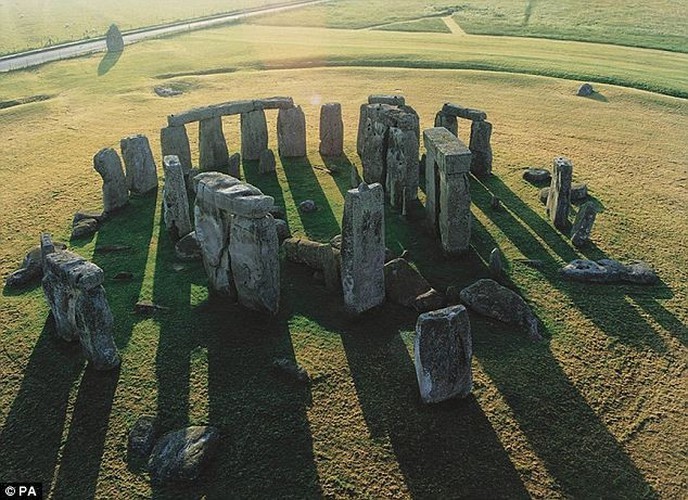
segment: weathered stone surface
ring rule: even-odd
[[[415,130],[403,130],[396,127],[390,127],[388,133],[386,167],[386,191],[392,207],[402,207],[405,202],[417,199],[419,179],[417,166],[419,154],[419,143]]]
[[[85,219],[95,219],[99,223],[103,223],[109,216],[107,212],[89,211],[79,211],[74,214],[72,222],[73,227],[79,222]]]
[[[119,366],[120,360],[113,338],[113,317],[108,304],[102,284],[104,280],[104,273],[98,266],[69,251],[64,250],[46,254],[43,284],[44,294],[54,317],[57,335],[65,341],[79,340],[83,351],[91,366],[97,370],[108,370]]]
[[[373,94],[368,96],[368,104],[385,104],[395,106],[405,106],[405,100],[404,96],[398,95]]]
[[[27,253],[20,268],[9,275],[6,279],[5,288],[10,289],[22,287],[38,280],[43,276],[43,247],[39,246],[34,248]],[[58,242],[54,244],[47,233],[43,233],[40,239],[46,238],[47,251],[52,253],[56,250],[62,250],[66,249],[66,244]]]
[[[443,106],[442,111],[445,115],[454,116],[474,121],[479,121],[486,120],[487,116],[485,112],[480,110],[468,108],[455,104],[451,103],[445,103]]]
[[[282,244],[286,257],[290,261],[306,265],[312,269],[322,271],[325,284],[328,289],[335,290],[339,290],[341,286],[339,267],[336,254],[337,250],[330,244],[317,242],[305,239],[297,238],[288,238]]]
[[[183,90],[165,86],[155,86],[153,90],[154,90],[155,94],[159,96],[164,98],[177,96],[184,94]]]
[[[270,149],[266,149],[260,153],[259,162],[259,173],[264,174],[271,173],[275,172],[276,168],[276,162],[274,152]]]
[[[111,24],[106,34],[106,45],[107,51],[113,53],[122,52],[124,49],[124,41],[121,33],[119,29],[116,24]]]
[[[341,261],[341,275],[345,306],[349,312],[358,314],[384,303],[385,293],[384,268],[385,245],[384,240],[384,194],[381,184],[368,185],[363,183],[356,189],[349,190],[346,194],[342,228]]]
[[[534,341],[543,339],[538,330],[537,319],[530,308],[518,294],[490,279],[482,279],[465,288],[460,293],[461,301],[478,313],[498,320],[507,323],[515,324],[527,329],[529,338]]]
[[[294,103],[292,97],[277,96],[255,100],[254,101],[256,109],[289,109],[294,107]]]
[[[445,305],[445,299],[440,293],[433,289],[424,277],[403,258],[397,258],[387,262],[384,266],[385,288],[388,299],[403,306],[413,308],[419,312],[424,312],[440,308]]]
[[[592,202],[587,202],[581,206],[577,214],[572,230],[572,244],[577,247],[582,247],[589,243],[593,225],[595,221],[597,213],[597,206]]]
[[[165,434],[156,444],[150,456],[148,467],[152,481],[159,484],[163,483],[185,481],[192,481],[198,478],[204,466],[212,456],[219,442],[220,433],[216,428],[208,426],[194,426]]]
[[[577,259],[567,265],[559,271],[564,278],[576,281],[605,284],[616,283],[627,283],[648,285],[657,284],[660,280],[653,269],[646,263],[642,261],[634,261],[628,264],[624,264],[615,260],[609,259],[602,259],[597,261]]]
[[[192,231],[175,243],[175,254],[178,259],[184,261],[194,261],[202,259],[202,255],[201,248],[196,236],[196,232]]]
[[[459,305],[421,314],[417,320],[414,347],[414,359],[421,398],[426,403],[437,403],[453,398],[464,398],[470,394],[472,387],[472,338],[469,317],[464,306]]]
[[[149,416],[142,416],[136,422],[128,434],[127,453],[128,460],[131,462],[143,462],[148,460],[156,440],[156,421],[155,417]]]
[[[184,176],[188,176],[192,166],[190,145],[188,135],[184,125],[175,127],[169,126],[161,129],[160,137],[162,154],[163,157],[171,155],[177,156],[181,164]]]
[[[570,196],[571,202],[578,202],[586,200],[588,197],[588,193],[587,184],[583,183],[572,183],[571,187]],[[539,194],[539,198],[542,203],[546,204],[549,196],[550,188],[546,187],[540,190]]]
[[[97,232],[99,228],[99,221],[96,219],[90,218],[79,220],[72,228],[71,239],[77,239],[89,236]]]
[[[339,156],[343,154],[343,149],[344,127],[342,117],[341,105],[338,103],[327,103],[321,106],[320,115],[320,123],[319,134],[320,138],[319,151],[322,156]]]
[[[269,215],[259,218],[248,218],[234,215],[230,229],[229,251],[231,257],[230,261],[239,303],[248,308],[276,315],[279,309],[280,289],[279,243],[273,218]]]
[[[591,84],[587,83],[585,83],[581,85],[577,91],[577,95],[580,96],[589,96],[593,94],[594,90]]]
[[[307,199],[299,203],[299,210],[304,213],[311,213],[316,211],[317,210],[317,206],[314,200]]]
[[[105,212],[114,212],[122,208],[128,203],[129,197],[127,181],[122,166],[119,156],[113,148],[103,148],[93,157],[94,168],[100,175],[103,181],[102,191],[103,197],[103,208]]]
[[[237,179],[241,179],[240,173],[241,157],[240,153],[234,153],[229,157],[228,164],[228,174],[233,177]]]
[[[471,173],[477,177],[483,178],[492,174],[492,152],[491,143],[492,123],[485,121],[473,121],[471,125],[471,132],[469,146],[472,154],[471,165]]]
[[[293,108],[285,109],[281,108],[278,113],[277,124],[278,146],[279,155],[286,158],[306,156],[306,129],[305,114],[299,105]]]
[[[123,138],[120,142],[120,146],[123,160],[125,165],[127,185],[130,191],[136,193],[141,194],[146,193],[157,188],[158,183],[155,163],[148,139],[146,136],[139,134]]]
[[[282,242],[291,237],[291,233],[288,224],[285,220],[274,218],[274,221],[279,243],[281,244]]]
[[[461,141],[445,128],[439,127],[424,130],[424,142],[426,150],[426,211],[429,225],[439,234],[444,252],[450,255],[459,254],[467,251],[470,245],[471,223],[470,205],[471,201],[468,175],[471,163],[472,153]]]
[[[571,197],[571,184],[572,180],[573,166],[570,160],[564,157],[556,157],[554,160],[552,178],[547,201],[547,212],[550,219],[556,228],[563,231],[569,229],[569,222],[568,218],[570,209]]]
[[[439,111],[435,117],[434,127],[443,127],[447,129],[454,135],[458,137],[458,121],[455,115],[446,114],[442,111]]]
[[[490,254],[489,261],[489,268],[490,274],[493,279],[498,280],[502,277],[503,273],[503,265],[501,253],[498,248],[494,248]]]
[[[245,160],[253,161],[254,160],[259,160],[261,153],[267,149],[268,145],[268,133],[265,112],[261,109],[254,111],[241,114],[241,157]]]
[[[223,131],[222,120],[219,116],[215,118],[210,118],[199,121],[199,166],[201,171],[212,171],[221,170],[227,167],[229,163],[229,156],[227,144]]]
[[[189,211],[189,204],[182,166],[179,160],[176,156],[165,156],[163,160],[163,165],[165,177],[163,192],[163,216],[166,227],[170,235],[175,241],[191,232],[193,228],[191,223]]]
[[[295,106],[291,97],[271,97],[269,98],[254,100],[232,101],[198,108],[194,108],[184,112],[167,116],[169,126],[179,126],[188,123],[213,118],[230,115],[234,115],[251,112],[257,110],[288,108]]]
[[[526,181],[537,184],[540,183],[549,182],[551,179],[551,174],[548,170],[539,168],[534,168],[533,167],[526,169],[523,173],[523,177]]]

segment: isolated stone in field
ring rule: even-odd
[[[169,155],[173,155],[177,156],[181,164],[184,176],[187,178],[192,167],[191,153],[189,139],[186,129],[183,125],[174,127],[170,126],[162,128],[160,135],[162,155],[164,157]]]
[[[317,206],[315,202],[315,201],[309,199],[303,201],[299,203],[299,210],[304,213],[311,213],[316,211],[317,210]]]
[[[470,308],[478,313],[504,322],[518,325],[528,330],[529,338],[534,341],[543,339],[538,330],[537,320],[530,308],[518,294],[490,279],[482,279],[465,288],[460,293],[461,300]]]
[[[163,165],[165,177],[163,192],[163,216],[166,227],[173,240],[176,240],[190,233],[193,229],[190,218],[189,209],[189,204],[182,166],[177,156],[165,156],[163,160]]]
[[[580,207],[575,219],[572,230],[572,241],[573,245],[580,248],[589,243],[591,231],[597,215],[597,208],[594,202],[587,202]]]
[[[330,244],[317,242],[305,239],[297,238],[288,238],[281,244],[285,251],[286,257],[289,261],[306,265],[310,268],[322,272],[324,281],[327,288],[333,290],[339,290],[341,286],[339,267],[337,260],[339,249],[334,247]]]
[[[591,84],[587,83],[583,83],[579,88],[577,92],[578,97],[579,96],[589,96],[593,94],[594,90]]]
[[[257,110],[241,114],[241,157],[245,160],[253,161],[254,160],[259,160],[261,153],[268,148],[268,135],[266,117],[263,108]]]
[[[453,398],[464,398],[470,394],[472,387],[472,338],[469,318],[465,306],[458,305],[421,314],[417,320],[414,344],[414,361],[421,398],[426,403],[438,403]]]
[[[458,123],[457,116],[447,114],[440,110],[436,115],[434,125],[436,127],[443,127],[447,129],[454,135],[458,137]]]
[[[91,235],[97,232],[100,225],[98,220],[93,218],[85,218],[87,219],[82,219],[75,223],[72,228],[71,239],[77,239],[86,237]]]
[[[597,261],[577,259],[567,265],[559,271],[563,277],[571,280],[592,283],[598,283],[605,284],[622,282],[627,283],[649,285],[655,284],[659,282],[659,278],[651,267],[646,263],[642,261],[635,261],[628,264],[624,264],[612,259],[602,259]]]
[[[490,274],[493,279],[497,280],[501,278],[503,274],[503,265],[501,253],[498,248],[494,248],[490,254],[489,261],[489,266]]]
[[[241,179],[240,172],[241,157],[240,153],[234,153],[229,157],[228,164],[228,174],[233,177],[237,179]]]
[[[48,253],[45,257],[45,265],[43,283],[44,294],[54,317],[57,335],[65,341],[79,340],[83,351],[91,366],[97,370],[107,370],[115,368],[121,363],[113,338],[114,321],[102,285],[104,278],[103,270],[94,264],[71,252],[65,250]]]
[[[319,131],[320,139],[319,151],[322,156],[339,156],[343,154],[343,139],[344,127],[342,117],[341,104],[337,103],[327,103],[321,106],[320,117],[320,127]]]
[[[127,453],[128,460],[131,462],[140,462],[147,461],[155,444],[156,434],[156,421],[155,417],[149,416],[142,416],[136,422],[128,434]]]
[[[491,143],[492,124],[486,121],[473,121],[471,125],[471,132],[469,146],[472,154],[471,165],[471,173],[478,177],[486,177],[492,174],[492,161],[493,157]]]
[[[534,168],[533,167],[526,169],[523,173],[523,179],[534,184],[548,182],[551,180],[551,174],[548,170],[539,168]]]
[[[260,153],[259,162],[259,173],[264,174],[271,173],[275,172],[276,168],[276,162],[274,152],[270,149],[266,149]]]
[[[359,314],[383,303],[385,296],[384,263],[385,252],[384,235],[384,193],[381,184],[368,185],[363,183],[357,188],[346,192],[342,227],[341,262],[341,275],[345,306],[349,312]]]
[[[554,160],[552,178],[547,201],[547,212],[551,220],[556,228],[563,231],[569,229],[569,222],[568,217],[570,209],[571,197],[571,184],[572,180],[573,166],[570,160],[564,157],[556,157]]]
[[[192,231],[175,243],[175,254],[178,259],[184,261],[192,261],[201,260],[202,256],[201,249],[196,236],[196,232]]]
[[[385,287],[387,296],[390,300],[403,306],[413,308],[418,312],[424,312],[440,308],[444,306],[446,302],[444,297],[438,292],[430,286],[426,279],[403,258],[397,258],[388,262],[384,265]]]
[[[154,93],[160,97],[172,97],[182,95],[184,91],[177,89],[171,87],[159,86],[154,86]]]
[[[106,34],[106,43],[107,51],[113,53],[122,52],[124,48],[124,42],[123,37],[119,29],[116,24],[111,24]]]
[[[140,194],[146,193],[157,188],[158,183],[155,163],[148,139],[146,136],[139,134],[123,138],[120,142],[120,146],[123,160],[125,165],[128,188],[132,192]]]
[[[418,138],[414,129],[402,129],[395,127],[390,127],[388,131],[386,167],[386,192],[392,207],[403,207],[406,202],[417,199],[418,184],[419,182],[417,166],[419,147]]]
[[[211,457],[217,447],[220,437],[219,432],[216,428],[208,426],[194,426],[165,434],[156,444],[150,456],[148,467],[152,481],[157,484],[171,482],[192,481],[198,478],[204,466]]]
[[[294,107],[286,109],[281,108],[278,113],[277,124],[278,146],[279,155],[286,158],[306,156],[306,129],[305,114],[299,105]]]
[[[373,95],[369,95],[368,100],[368,104],[385,104],[395,106],[405,106],[405,100],[404,96],[398,95],[391,95],[375,94]]]
[[[127,182],[119,156],[113,148],[103,148],[93,158],[94,169],[99,173],[103,181],[102,191],[103,197],[103,208],[106,213],[112,213],[122,208],[128,203],[129,197]]]
[[[215,171],[225,169],[229,162],[229,155],[226,140],[223,131],[222,119],[218,117],[199,120],[199,166],[201,171]]]

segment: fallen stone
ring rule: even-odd
[[[167,311],[171,308],[162,306],[156,304],[151,301],[143,300],[145,301],[140,301],[135,304],[134,312],[138,314],[147,315],[151,315],[157,312],[162,311]]]
[[[175,245],[175,254],[178,259],[184,261],[197,261],[202,259],[202,253],[201,248],[196,236],[196,232],[192,231],[177,241]]]
[[[177,96],[183,94],[182,90],[175,89],[168,87],[158,86],[154,86],[154,92],[160,97],[170,97]]]
[[[577,259],[567,265],[559,271],[562,277],[575,281],[603,284],[626,283],[649,285],[657,284],[660,281],[653,269],[646,263],[642,261],[634,261],[628,264],[624,264],[618,261],[610,259],[602,259],[597,261]]]
[[[526,259],[520,258],[522,259],[515,259],[515,263],[516,262],[535,269],[541,269],[545,266],[542,260],[532,259]]]
[[[289,381],[305,385],[310,383],[311,379],[307,371],[292,360],[285,358],[281,358],[273,360],[272,366],[274,375],[287,379]]]
[[[311,213],[316,211],[317,210],[317,206],[315,202],[315,201],[308,199],[310,200],[305,200],[300,203],[299,204],[299,210],[304,213]]]
[[[593,94],[594,90],[591,84],[587,83],[583,83],[578,89],[577,92],[577,96],[589,96]]]
[[[113,281],[122,282],[132,281],[134,277],[133,273],[125,271],[121,271],[123,272],[118,272],[112,279]]]
[[[157,188],[158,183],[155,163],[148,139],[146,136],[139,134],[123,138],[120,142],[121,151],[126,171],[126,179],[129,190],[134,193],[143,194],[151,191]]]
[[[259,167],[258,169],[260,174],[266,174],[275,172],[276,168],[276,162],[274,152],[270,149],[265,149],[260,153],[259,162]]]
[[[287,238],[282,244],[286,257],[289,261],[306,265],[312,269],[322,272],[324,281],[327,288],[333,290],[338,290],[341,286],[337,254],[340,250],[330,244],[322,243],[300,238]]]
[[[132,250],[132,247],[128,245],[114,244],[110,245],[105,245],[97,246],[93,252],[103,254],[121,252],[126,252]]]
[[[276,229],[279,243],[281,244],[287,239],[291,238],[291,233],[288,225],[286,221],[281,219],[274,219]]]
[[[32,249],[27,253],[23,260],[21,267],[9,275],[6,279],[5,284],[5,288],[10,289],[20,288],[38,280],[43,277],[43,256],[41,246]],[[51,251],[62,250],[67,248],[66,244],[59,242],[53,243],[48,235],[49,243],[52,247]]]
[[[503,272],[503,265],[501,253],[498,248],[494,248],[490,254],[489,261],[489,267],[490,275],[494,280],[498,280],[502,278]]]
[[[115,212],[123,207],[128,203],[129,197],[129,189],[119,156],[113,148],[104,148],[94,155],[93,162],[94,168],[99,174],[103,181],[102,191],[104,212]]]
[[[426,403],[437,403],[454,398],[464,398],[470,394],[472,387],[472,340],[469,317],[464,306],[459,305],[421,314],[417,320],[414,347],[414,361],[421,398]]]
[[[581,206],[576,216],[572,231],[572,244],[578,248],[582,247],[589,243],[590,237],[597,213],[597,206],[592,202],[587,202]]]
[[[520,296],[511,290],[490,279],[482,279],[465,288],[460,293],[461,301],[477,313],[508,323],[515,324],[527,329],[529,338],[534,341],[542,340],[538,327],[537,319],[530,308]]]
[[[74,214],[72,224],[73,226],[82,220],[87,219],[96,219],[100,224],[107,219],[107,214],[103,212],[91,211],[79,211]]]
[[[440,308],[445,305],[445,298],[438,292],[432,288],[425,278],[404,259],[397,258],[388,262],[384,266],[385,288],[388,299],[405,307],[413,308],[419,312],[424,312]]]
[[[127,456],[130,463],[143,463],[147,462],[154,446],[157,432],[156,425],[156,419],[151,416],[142,416],[136,422],[128,434],[127,451]]]
[[[342,118],[341,105],[338,103],[328,103],[321,106],[320,115],[320,127],[319,132],[320,138],[319,151],[321,155],[333,157],[339,156],[343,154],[343,139],[344,127]]]
[[[98,220],[94,219],[82,219],[73,226],[71,235],[71,239],[77,239],[89,236],[97,232],[99,228],[99,224]]]
[[[278,150],[281,157],[289,158],[294,157],[306,157],[306,128],[305,115],[300,106],[296,106],[288,109],[279,108],[277,122]]]
[[[523,178],[527,181],[536,184],[550,182],[551,178],[551,174],[549,170],[538,168],[531,168],[526,169],[523,173]]]
[[[208,426],[194,426],[167,433],[157,442],[150,455],[148,466],[152,481],[157,484],[172,482],[187,482],[197,479],[206,463],[210,460],[219,442],[219,432],[216,428]]]

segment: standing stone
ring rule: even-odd
[[[101,175],[103,182],[102,190],[103,196],[104,213],[112,213],[124,207],[128,202],[129,197],[127,183],[126,179],[119,156],[113,148],[104,148],[95,155],[93,160],[94,164],[94,169]]]
[[[454,135],[458,137],[458,121],[456,116],[447,114],[440,110],[436,115],[434,125],[436,127],[443,127],[447,129]]]
[[[295,157],[306,157],[306,125],[304,112],[299,105],[295,107],[286,109],[279,109],[277,123],[278,145],[279,155],[286,158]]]
[[[264,174],[275,172],[276,168],[276,162],[274,153],[271,149],[267,149],[260,153],[259,164],[259,173]]]
[[[111,24],[106,34],[106,43],[107,51],[111,53],[115,53],[122,52],[124,48],[124,42],[123,37],[119,29],[116,24]]]
[[[369,184],[376,183],[386,183],[385,167],[386,159],[386,142],[388,127],[383,123],[376,120],[373,111],[369,109],[365,114],[365,119],[362,130],[361,151],[360,156],[362,164],[363,181]]]
[[[243,113],[241,115],[241,157],[247,161],[259,160],[261,153],[268,148],[268,135],[266,118],[264,110],[259,109],[254,111]]]
[[[489,268],[490,274],[493,279],[497,280],[501,279],[503,271],[503,263],[501,253],[498,248],[494,248],[490,254],[489,261]]]
[[[554,160],[552,177],[547,202],[547,213],[556,228],[563,231],[569,229],[569,222],[568,218],[570,209],[571,191],[572,176],[573,166],[570,160],[564,157],[556,157]]]
[[[384,303],[385,294],[384,265],[385,260],[384,197],[382,186],[378,184],[369,185],[362,183],[357,189],[350,190],[346,193],[342,229],[341,260],[341,275],[345,306],[349,312],[358,314]]]
[[[491,175],[492,169],[492,153],[491,142],[492,124],[486,121],[473,121],[471,125],[471,134],[469,144],[469,148],[472,154],[471,167],[471,173],[477,177],[483,178]]]
[[[341,105],[338,103],[329,103],[322,105],[320,115],[320,140],[319,151],[322,156],[339,156],[343,154],[343,139],[344,127],[342,118]]]
[[[182,167],[184,176],[187,177],[192,167],[191,153],[189,139],[185,126],[170,126],[162,128],[160,136],[162,155],[163,157],[171,155],[177,156]]]
[[[222,119],[221,117],[206,118],[199,121],[199,166],[202,171],[214,171],[226,168],[229,162],[229,155],[226,140],[223,132]]]
[[[234,153],[229,157],[228,170],[228,174],[233,177],[237,179],[241,179],[240,174],[241,155],[238,153]]]
[[[584,246],[589,243],[591,231],[597,215],[597,208],[594,202],[590,201],[583,204],[578,211],[572,230],[572,241],[573,245],[579,248]]]
[[[464,398],[470,394],[472,387],[472,338],[468,314],[464,306],[457,305],[450,307],[421,314],[417,320],[414,347],[414,359],[421,398],[426,403],[437,403],[453,398]]]
[[[120,146],[126,170],[126,177],[129,190],[135,193],[142,194],[156,189],[158,184],[157,178],[156,167],[148,139],[143,135],[139,134],[123,138],[120,142]]]
[[[182,166],[177,156],[165,156],[163,160],[163,165],[165,178],[163,190],[163,216],[167,229],[174,241],[188,234],[193,230],[190,219],[188,198]]]
[[[418,164],[419,142],[414,130],[404,130],[392,126],[389,130],[387,145],[387,156],[386,191],[392,207],[402,207],[406,201],[411,201],[417,199],[417,194],[419,181]]]

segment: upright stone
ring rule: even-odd
[[[135,193],[141,194],[146,193],[157,188],[157,176],[155,163],[148,139],[143,135],[139,134],[123,138],[120,142],[120,146],[126,170],[126,177],[129,190]]]
[[[342,227],[341,260],[341,275],[345,306],[350,313],[359,314],[383,303],[385,296],[384,263],[385,259],[384,196],[382,186],[378,184],[368,185],[362,182],[359,187],[348,191],[346,195]]]
[[[386,183],[386,173],[385,169],[386,157],[386,141],[388,129],[387,125],[377,119],[381,105],[365,105],[367,109],[361,111],[362,127],[359,129],[360,133],[359,155],[361,159],[363,179],[367,184],[380,183]]]
[[[229,175],[238,179],[241,179],[240,175],[240,171],[241,157],[240,153],[234,153],[229,157],[228,170]]]
[[[464,398],[469,395],[472,388],[472,338],[468,314],[464,306],[457,305],[450,307],[421,314],[417,320],[414,347],[414,358],[421,399],[426,403],[437,403],[453,398]]]
[[[111,53],[116,53],[124,51],[124,42],[123,37],[119,29],[116,24],[111,24],[106,34],[106,45],[107,51]]]
[[[578,211],[572,230],[572,241],[573,245],[579,248],[584,246],[589,243],[591,231],[597,215],[597,208],[594,202],[590,201],[583,204]]]
[[[119,156],[114,149],[108,148],[104,148],[95,155],[93,160],[94,164],[94,169],[101,175],[103,182],[102,188],[104,211],[106,213],[112,213],[125,206],[128,202],[129,197],[127,183],[126,179]]]
[[[320,117],[320,140],[319,151],[322,156],[339,156],[343,154],[343,135],[344,129],[342,117],[341,106],[339,103],[328,103],[321,106]]]
[[[229,162],[229,155],[227,145],[222,126],[222,118],[218,116],[200,120],[199,123],[199,166],[202,171],[213,171],[226,168]]]
[[[189,175],[192,165],[190,145],[188,135],[185,126],[170,126],[162,128],[160,136],[162,155],[163,157],[171,155],[177,156],[182,167],[183,173],[185,177]]]
[[[190,219],[188,198],[187,193],[182,166],[177,156],[164,156],[163,165],[165,177],[163,191],[163,216],[167,229],[174,241],[188,234],[193,230]]]
[[[268,146],[268,135],[266,117],[263,108],[257,110],[241,114],[241,157],[245,160],[253,161],[254,160],[259,160],[261,154]]]
[[[386,191],[392,207],[402,207],[406,201],[411,201],[417,199],[417,194],[419,181],[418,162],[419,146],[418,139],[414,130],[404,130],[392,126],[389,130],[387,146],[388,146],[386,162],[387,166],[386,181]]]
[[[295,157],[306,157],[306,125],[304,112],[299,105],[288,109],[279,109],[277,123],[278,145],[279,155],[286,158]]]
[[[469,145],[472,154],[471,169],[471,173],[477,177],[483,178],[491,175],[492,169],[492,155],[491,140],[492,124],[486,121],[472,121],[471,126],[471,133]]]
[[[443,127],[447,129],[454,135],[458,137],[458,121],[456,116],[447,114],[440,110],[436,115],[434,125],[436,127]]]
[[[570,160],[564,157],[556,157],[554,160],[552,177],[547,202],[547,212],[550,219],[556,228],[563,231],[569,229],[569,222],[568,218],[570,209],[571,191],[572,176],[573,166]]]

